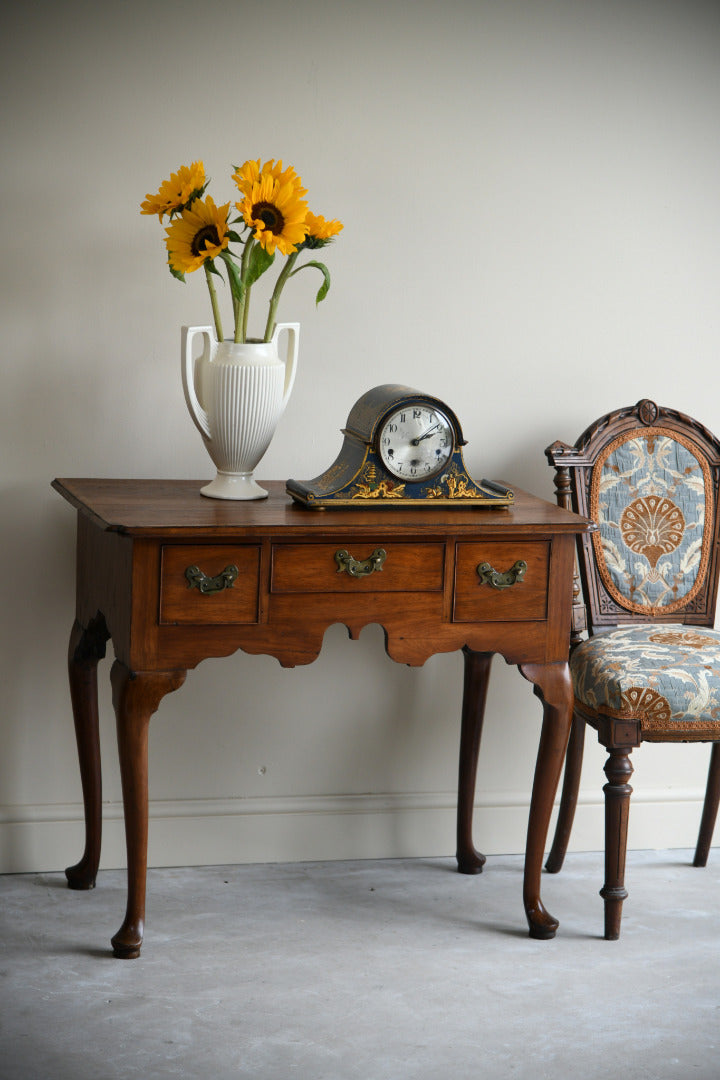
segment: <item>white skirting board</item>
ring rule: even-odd
[[[150,806],[149,866],[234,864],[348,859],[453,856],[455,849],[455,793],[410,793],[268,798],[155,801]],[[48,872],[60,870],[80,858],[85,840],[81,804],[5,807],[0,814],[0,873]],[[630,849],[689,848],[695,846],[702,808],[703,790],[636,791],[631,802],[629,841]],[[475,844],[485,855],[523,853],[528,814],[527,793],[493,793],[476,799]],[[601,850],[603,846],[603,797],[580,796],[570,850]],[[126,862],[122,806],[118,803],[105,803],[103,810],[103,840],[101,869],[123,867]]]

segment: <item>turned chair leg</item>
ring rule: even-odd
[[[712,747],[704,805],[699,833],[693,865],[697,867],[704,867],[707,863],[720,801],[720,743],[714,743]]]
[[[633,767],[629,759],[631,747],[609,749],[609,756],[604,768],[608,781],[603,789],[605,793],[605,883],[600,893],[605,902],[605,940],[615,940],[619,939],[623,902],[628,895],[624,885],[630,797],[633,789],[628,782],[633,772]]]
[[[573,824],[577,802],[583,759],[586,722],[575,714],[566,756],[562,794],[553,843],[545,865],[546,870],[551,873],[558,873],[562,867],[568,846]]]

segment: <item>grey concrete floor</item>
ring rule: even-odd
[[[114,960],[108,941],[123,919],[125,872],[103,871],[93,892],[71,892],[60,873],[0,877],[0,1077],[4,1080],[151,1080],[174,1077],[222,1080],[416,1080],[614,1078],[629,1080],[716,1080],[720,1075],[720,852],[714,850],[706,870],[691,868],[691,851],[631,852],[628,858],[628,899],[620,942],[602,940],[602,854],[570,855],[560,876],[544,876],[543,899],[562,924],[555,940],[541,943],[528,938],[521,904],[522,858],[491,857],[481,877],[458,876],[450,859],[439,859],[162,869],[149,871],[147,928],[142,958],[135,961]]]

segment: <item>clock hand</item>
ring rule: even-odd
[[[411,440],[411,445],[416,446],[420,444],[420,442],[429,437],[435,433],[435,429],[439,427],[441,423],[437,422],[429,428],[421,435]]]

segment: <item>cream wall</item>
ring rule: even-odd
[[[557,437],[571,442],[595,415],[646,396],[689,412],[719,432],[720,144],[720,8],[693,0],[421,0],[417,2],[326,0],[70,3],[29,3],[4,20],[2,65],[2,478],[2,753],[0,757],[0,870],[58,869],[78,857],[82,844],[80,793],[65,669],[66,644],[73,616],[74,514],[48,487],[53,476],[208,477],[211,467],[183,402],[179,373],[179,326],[210,321],[205,286],[199,275],[180,286],[165,272],[159,224],[138,214],[139,201],[182,163],[204,159],[218,203],[231,197],[230,167],[250,157],[282,157],[303,175],[314,211],[344,220],[345,230],[327,256],[334,281],[328,300],[315,311],[311,274],[288,287],[280,315],[302,322],[301,359],[293,397],[260,472],[268,477],[312,477],[334,459],[348,409],[363,391],[383,381],[405,382],[444,397],[461,415],[473,474],[511,481],[552,499],[552,480],[541,451]],[[152,864],[451,854],[461,671],[459,655],[436,657],[419,670],[399,667],[385,658],[380,628],[368,627],[356,644],[334,626],[315,665],[287,672],[269,657],[206,661],[162,705],[151,725]],[[489,853],[522,851],[540,712],[528,683],[496,660],[479,778],[478,842]],[[694,842],[706,765],[705,747],[646,748],[637,756],[631,846],[688,846]],[[109,658],[100,671],[106,830],[102,866],[124,864],[119,781],[108,682]],[[589,742],[575,847],[600,848],[602,830],[600,749]]]

